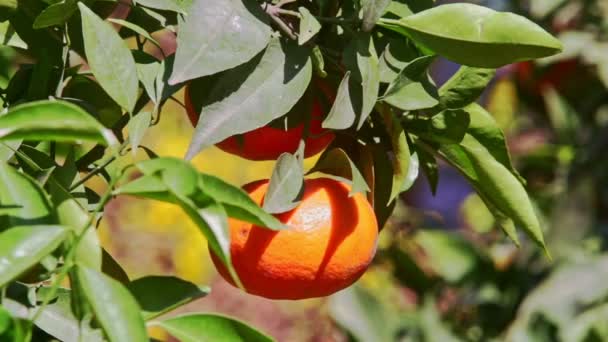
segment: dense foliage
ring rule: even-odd
[[[161,315],[207,294],[208,290],[178,278],[151,276],[132,281],[99,243],[95,229],[110,198],[128,194],[179,205],[205,236],[211,249],[239,285],[231,263],[227,218],[231,217],[276,230],[287,229],[274,215],[298,206],[305,175],[320,173],[351,182],[353,192],[365,192],[381,227],[390,221],[376,260],[392,271],[387,287],[407,286],[418,298],[421,309],[414,314],[392,315],[382,299],[356,286],[331,298],[331,314],[355,339],[381,341],[397,338],[434,341],[454,339],[485,340],[506,334],[511,340],[605,338],[605,328],[597,324],[598,311],[605,312],[605,259],[585,257],[602,249],[578,249],[571,240],[584,236],[593,242],[592,223],[578,236],[566,227],[570,196],[589,196],[600,189],[584,188],[606,174],[600,156],[607,139],[599,133],[605,122],[595,118],[602,104],[575,96],[571,102],[559,95],[562,89],[520,83],[522,93],[528,89],[528,107],[551,117],[538,119],[555,132],[556,143],[543,153],[521,156],[522,174],[515,170],[501,125],[476,102],[501,66],[558,54],[563,44],[526,17],[471,4],[435,4],[430,0],[286,0],[271,2],[251,0],[145,0],[129,5],[106,1],[0,0],[0,25],[5,59],[1,92],[4,109],[0,122],[0,338],[15,341],[31,340],[148,341],[146,327],[159,326],[183,341],[264,341],[272,339],[241,322],[215,314],[189,314],[167,318]],[[311,121],[310,108],[322,87],[335,91],[335,99],[320,103],[327,115],[321,125],[336,137],[311,170],[303,170],[304,140],[295,153],[283,153],[278,159],[262,209],[238,188],[215,176],[198,172],[188,161],[205,148],[264,126],[290,127]],[[416,218],[400,199],[422,173],[435,193],[443,161],[458,171],[475,191],[472,214],[487,210],[488,226],[500,228],[511,241],[507,246],[499,234],[481,229],[470,239],[438,231],[402,229]],[[163,106],[188,84],[194,108],[201,113],[185,159],[161,158],[140,143],[148,128],[159,122]],[[581,18],[594,17],[594,27],[573,24],[562,30],[567,55],[598,67],[601,76],[585,83],[605,97],[606,65],[599,52],[590,53],[574,43],[584,37],[602,52],[606,23],[593,3],[576,11]],[[429,76],[429,68],[439,57],[461,64],[457,72],[439,88]],[[568,9],[567,1],[549,1],[549,5],[531,8],[544,25]],[[571,302],[555,300],[550,289],[564,285],[564,278],[591,277],[572,289]],[[536,172],[539,166],[560,172],[545,184],[526,184],[527,172]],[[522,246],[517,260],[497,260],[491,251],[509,249]],[[156,32],[177,40],[177,50],[167,49],[158,39]],[[576,255],[582,266],[549,266],[550,253],[558,265]],[[545,289],[522,299],[536,282],[546,278]],[[101,190],[87,186],[92,178],[103,179],[108,185]],[[121,167],[141,149],[147,159]],[[548,249],[542,232],[545,226],[552,226]],[[534,187],[534,202],[529,197],[525,186]],[[537,214],[547,211],[556,216],[549,220]]]

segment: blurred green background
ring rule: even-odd
[[[402,195],[394,215],[381,233],[380,244],[373,266],[356,285],[331,297],[297,302],[268,300],[239,292],[216,275],[203,236],[179,209],[169,204],[125,197],[116,198],[108,205],[99,229],[104,246],[127,271],[132,279],[151,274],[174,275],[213,288],[210,295],[185,307],[179,311],[213,311],[229,314],[249,322],[282,341],[608,341],[608,0],[489,0],[476,3],[525,15],[559,37],[566,49],[562,54],[549,59],[503,67],[480,101],[496,118],[508,137],[510,150],[541,218],[553,260],[549,259],[521,235],[522,245],[518,248],[505,238],[491,215],[459,174],[445,165],[441,165],[438,193],[433,197],[422,174],[412,189]],[[160,124],[149,130],[143,144],[163,156],[183,156],[193,130],[182,107],[172,101],[165,107]],[[197,168],[238,185],[270,176],[274,162],[251,162],[210,147],[193,161]],[[4,87],[13,73],[14,49],[0,49],[0,85]],[[434,67],[433,77],[439,85],[452,75],[459,66],[440,60]],[[172,341],[170,337],[160,330],[151,332],[159,340]],[[308,168],[314,164],[315,158],[305,161]],[[102,187],[93,180],[89,187]]]

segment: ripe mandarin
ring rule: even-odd
[[[245,289],[248,293],[272,299],[288,299],[292,300],[327,296],[352,284],[365,272],[375,253],[377,244],[378,228],[374,212],[364,195],[359,193],[349,197],[350,186],[342,182],[327,178],[305,179],[302,201],[295,209],[275,216],[290,228],[280,231],[274,231],[234,219],[229,220],[231,241],[230,250],[233,265]],[[267,179],[244,185],[244,190],[248,192],[254,201],[261,205],[269,184]],[[224,265],[212,254],[212,259],[222,277],[234,285],[232,280]]]

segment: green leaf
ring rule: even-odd
[[[236,218],[245,221],[274,230],[280,230],[288,228],[276,218],[265,211],[256,204],[243,190],[232,185],[212,175],[201,174],[199,178],[200,187],[204,193],[222,204],[230,217]]]
[[[347,71],[337,89],[336,97],[328,114],[322,124],[322,128],[339,129],[345,129],[349,128],[354,124],[357,117],[357,114],[352,102],[350,86],[351,82],[351,72]]]
[[[263,209],[272,214],[285,212],[294,209],[300,202],[300,198],[304,188],[304,173],[302,160],[295,155],[288,153],[282,153],[279,157],[274,168],[264,200]]]
[[[409,40],[402,40],[390,39],[383,52],[380,57],[379,66],[380,80],[384,83],[391,83],[408,64],[418,57],[416,49]]]
[[[71,305],[71,291],[67,289],[59,288],[56,298],[53,298],[53,302],[43,307],[37,306],[30,309],[30,313],[33,314],[39,310],[40,312],[34,323],[38,327],[47,333],[61,341],[76,341],[80,338],[82,341],[93,342],[104,342],[102,331],[88,327],[86,323],[79,321],[72,312]],[[41,294],[42,290],[48,291],[50,288],[44,287],[37,292],[38,297],[45,296]]]
[[[112,146],[118,145],[118,141],[111,131],[107,129],[86,112],[76,105],[62,101],[47,100],[31,102],[13,107],[6,115],[0,116],[0,140],[12,140],[21,139],[67,141],[82,140],[92,141]]]
[[[402,3],[398,1],[391,1],[386,9],[385,14],[388,14],[392,16],[396,16],[398,18],[403,18],[413,14],[414,12],[410,8],[408,4]],[[432,1],[434,0],[429,0]]]
[[[96,79],[106,92],[122,107],[127,111],[132,112],[138,96],[138,81],[135,62],[126,42],[122,40],[116,31],[109,23],[105,22],[82,3],[78,3],[81,14],[84,45],[88,63]]]
[[[487,203],[490,210],[494,208],[510,219],[519,226],[542,248],[546,251],[541,228],[530,200],[524,188],[515,175],[501,163],[477,140],[472,135],[466,134],[460,145],[442,145],[440,151],[448,161],[466,176]]]
[[[139,341],[148,341],[146,329],[137,303],[127,289],[117,281],[97,271],[78,265],[76,268],[76,275],[78,283],[89,302],[97,320],[103,329],[110,342]]]
[[[319,172],[338,177],[341,181],[342,179],[351,180],[352,185],[349,197],[359,192],[364,193],[371,191],[367,183],[355,164],[343,149],[336,147],[326,149],[320,157],[314,167],[308,173]]]
[[[318,21],[310,12],[307,8],[303,7],[299,7],[298,10],[301,16],[299,26],[298,44],[302,45],[309,41],[313,37],[321,30],[322,26]]]
[[[204,199],[211,198],[223,205],[229,216],[274,230],[278,230],[287,228],[280,221],[260,208],[243,190],[228,183],[215,176],[204,174],[198,174],[197,186],[198,191],[193,198],[197,198],[200,193]],[[125,184],[117,190],[116,194],[128,194],[157,199],[163,201],[176,203],[168,194],[169,187],[158,173],[170,168],[189,166],[187,162],[174,158],[157,158],[138,163],[136,167],[143,172],[144,176]],[[179,181],[180,177],[178,172],[175,179]]]
[[[136,63],[137,73],[138,77],[142,84],[149,98],[157,105],[160,101],[160,97],[162,93],[162,89],[157,89],[159,80],[159,77],[163,71],[164,66],[154,57],[140,50],[134,50],[133,53]],[[161,81],[160,85],[163,85]]]
[[[433,107],[439,103],[437,92],[427,73],[427,69],[434,60],[434,56],[424,56],[418,58],[407,64],[390,84],[386,92],[382,98],[383,101],[393,106],[405,111],[415,110]]]
[[[230,245],[230,232],[228,226],[227,213],[223,206],[216,201],[206,199],[205,204],[196,203],[188,198],[175,194],[176,202],[198,227],[205,237],[208,242],[210,248],[213,252],[223,263],[227,269],[235,283],[242,289],[242,285],[236,272],[231,262]]]
[[[550,56],[561,51],[562,46],[560,42],[536,24],[521,16],[512,13],[498,12],[488,8],[472,4],[460,3],[441,5],[404,18],[399,20],[381,20],[379,24],[385,27],[406,35],[438,54],[460,64],[485,68],[495,68],[515,62]]]
[[[464,107],[477,100],[497,72],[493,69],[489,69],[477,68],[465,66],[461,66],[455,75],[452,76],[439,90],[440,103],[443,108],[455,109]]]
[[[136,24],[129,22],[125,20],[113,18],[110,18],[107,20],[113,23],[118,24],[129,29],[134,32],[140,35],[144,38],[149,41],[160,49],[162,49],[160,43],[150,35],[150,33],[140,26]]]
[[[251,59],[262,50],[270,42],[271,30],[268,24],[268,17],[255,0],[208,0],[194,2],[184,22],[180,26],[177,42],[176,61],[174,70],[169,82],[171,84],[176,84],[196,78],[217,73],[237,66]],[[278,68],[282,63],[273,64]]]
[[[389,5],[393,1],[389,0],[362,0],[363,14],[362,30],[366,32],[370,32],[374,27],[379,18],[382,16]]]
[[[2,216],[7,215],[8,226],[39,224],[52,224],[56,223],[55,217],[46,195],[40,186],[31,178],[19,172],[9,165],[4,163],[0,163],[0,229],[5,228]]]
[[[35,265],[46,256],[58,248],[63,241],[67,236],[69,230],[61,226],[53,225],[38,225],[34,226],[17,226],[0,233],[0,266],[0,289],[8,283],[30,268]]]
[[[129,134],[129,143],[130,141],[133,156],[137,155],[137,150],[151,122],[151,112],[145,111],[139,113],[130,120],[127,126]]]
[[[357,129],[360,129],[373,109],[377,101],[380,82],[379,69],[379,62],[371,36],[368,34],[361,34],[351,41],[345,49],[344,56],[344,63],[347,67],[348,71],[342,80],[337,92],[336,98],[329,113],[323,123],[323,128],[338,129],[347,129],[357,122]]]
[[[345,50],[345,58],[344,63],[349,66],[353,73],[353,79],[360,87],[355,87],[356,91],[352,94],[356,96],[360,95],[360,105],[354,106],[359,114],[357,129],[360,129],[367,118],[373,109],[377,101],[380,82],[379,77],[379,62],[374,45],[373,40],[370,35],[359,35]]]
[[[10,46],[23,49],[27,49],[29,45],[22,40],[8,21],[0,23],[0,41],[2,45]]]
[[[239,341],[246,342],[272,342],[272,338],[256,330],[242,322],[234,319],[222,316],[210,314],[188,314],[164,320],[156,323],[176,338],[183,342],[217,341],[218,342],[235,342]]]
[[[427,140],[442,144],[452,144],[460,142],[466,134],[470,124],[470,117],[467,111],[459,109],[451,110],[447,109],[430,117],[406,116],[403,122],[403,126],[409,131]]]
[[[64,1],[55,3],[51,5],[42,11],[36,18],[33,24],[33,29],[38,29],[45,28],[51,26],[59,26],[65,24],[70,18],[77,9],[77,0],[64,0]]]
[[[208,92],[201,106],[202,110],[196,130],[185,158],[192,159],[201,149],[221,141],[230,136],[247,132],[265,125],[289,111],[304,93],[311,79],[312,69],[308,49],[300,47],[291,42],[282,43],[277,39],[273,39],[263,54],[243,65],[224,73]]]
[[[418,155],[415,151],[410,157],[410,162],[406,176],[400,191],[403,192],[409,190],[419,176],[420,161]]]
[[[389,112],[384,118],[384,122],[390,140],[390,144],[392,148],[390,152],[390,159],[392,163],[393,174],[392,185],[392,189],[387,204],[390,203],[402,192],[408,176],[410,172],[410,152],[407,140],[406,133],[398,120],[392,112]]]
[[[128,288],[140,305],[145,320],[150,320],[185,304],[207,295],[210,290],[206,287],[201,287],[182,279],[171,276],[147,276],[135,280],[127,285]]]
[[[136,4],[152,8],[177,12],[187,14],[189,9],[192,5],[193,0],[138,0]]]
[[[83,207],[61,186],[55,182],[50,183],[50,191],[53,202],[56,208],[59,223],[71,229],[76,235],[80,234],[86,229],[88,229],[80,243],[76,248],[75,257],[80,263],[92,269],[100,270],[102,263],[102,251],[97,233],[93,226],[87,226],[89,219],[89,215]]]
[[[524,180],[513,166],[504,134],[491,114],[487,112],[484,108],[477,104],[473,103],[463,109],[469,114],[470,122],[467,132],[471,135],[487,148],[494,158],[512,172],[521,182],[525,184]]]

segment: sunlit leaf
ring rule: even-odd
[[[286,113],[292,108],[304,93],[311,79],[312,69],[308,49],[300,47],[293,43],[281,43],[279,39],[273,39],[263,54],[258,56],[246,64],[228,71],[221,75],[219,79],[208,92],[206,97],[197,109],[202,108],[200,118],[186,156],[189,160],[201,150],[206,147],[219,142],[230,136],[247,132],[265,125]]]
[[[140,309],[136,301],[125,287],[117,281],[97,271],[81,266],[76,266],[76,275],[78,279],[78,284],[85,295],[95,315],[97,321],[99,322],[110,342],[139,341],[147,341],[148,339],[146,330],[143,319],[140,313]]]
[[[463,3],[441,5],[418,13],[399,20],[385,20],[378,23],[385,27],[406,35],[438,54],[460,64],[486,68],[494,68],[515,62],[553,55],[561,51],[562,46],[559,41],[530,20],[516,14],[504,12],[499,12],[478,5]]]
[[[78,3],[81,12],[84,46],[88,63],[96,79],[107,93],[120,105],[130,113],[133,109],[137,100],[138,90],[138,81],[134,59],[127,45],[109,23],[105,22],[92,11],[82,3]]]
[[[158,322],[158,325],[169,332],[173,336],[184,342],[216,341],[221,342],[227,341],[258,342],[272,342],[272,338],[256,330],[240,321],[226,317],[212,314],[190,314],[171,318]]]
[[[31,267],[38,263],[43,258],[58,248],[68,234],[69,230],[64,227],[55,225],[37,225],[33,226],[17,226],[0,233],[0,287],[4,287],[9,282]]]
[[[235,67],[251,59],[269,44],[271,30],[268,24],[268,18],[255,0],[195,0],[188,12],[189,14],[181,25],[178,35],[175,67],[170,79],[171,84],[179,83],[192,79],[212,74]]]

